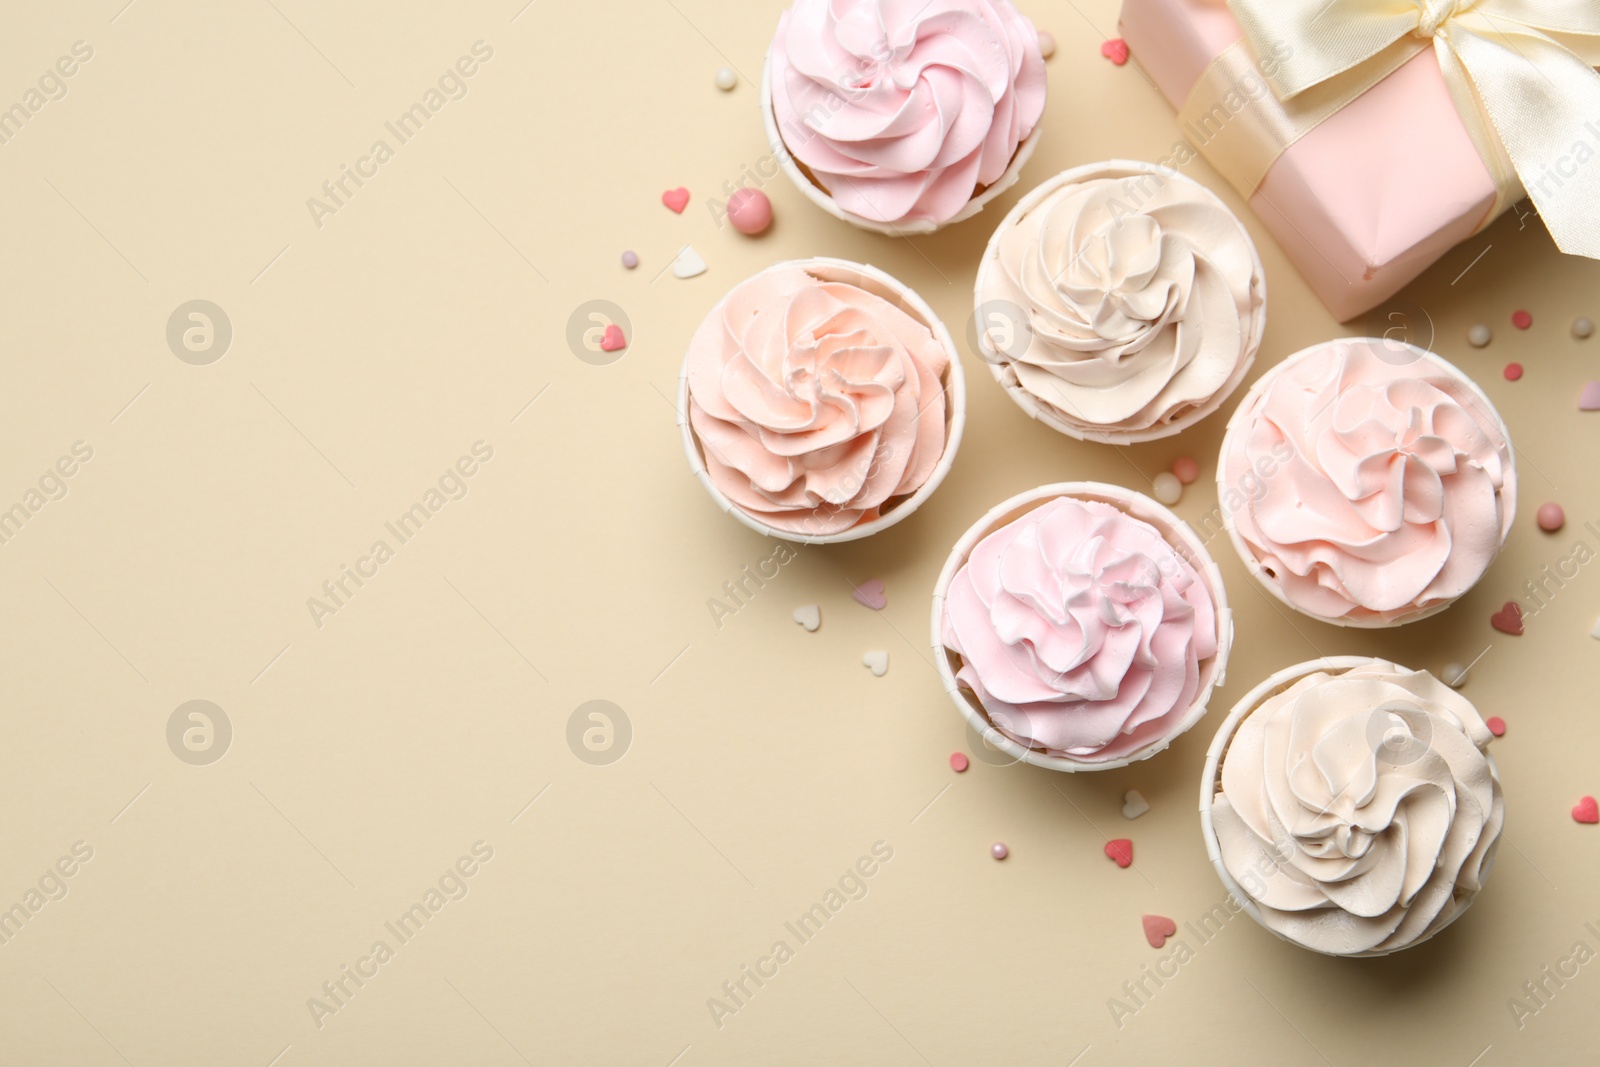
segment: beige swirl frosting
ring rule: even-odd
[[[1511,447],[1486,399],[1453,368],[1421,350],[1374,340],[1350,340],[1312,348],[1273,369],[1235,414],[1220,466],[1223,484],[1254,490],[1224,501],[1237,536],[1292,605],[1317,616],[1383,624],[1398,622],[1459,597],[1480,578],[1501,548],[1514,517],[1516,480]],[[1267,463],[1267,456],[1287,454],[1288,461]]]
[[[1264,926],[1297,943],[1333,955],[1377,954],[1408,946],[1437,932],[1470,904],[1488,872],[1505,815],[1500,785],[1485,750],[1492,736],[1471,703],[1428,674],[1375,659],[1342,673],[1313,672],[1264,700],[1241,721],[1226,750],[1211,815],[1222,863],[1258,910]]]
[[[686,359],[690,423],[701,444],[709,478],[732,503],[773,528],[806,535],[834,534],[879,517],[886,505],[921,488],[937,466],[947,444],[943,378],[950,360],[945,348],[926,325],[889,300],[851,282],[826,280],[827,271],[796,264],[769,269],[740,284],[706,317],[691,341]]]
[[[1243,379],[1258,350],[1264,325],[1265,290],[1251,239],[1225,206],[1200,185],[1180,176],[1121,169],[1109,164],[1102,176],[1060,185],[1032,204],[1025,203],[997,234],[984,269],[979,309],[1002,384],[1068,426],[1084,432],[1139,432],[1177,423],[1173,432],[1204,415]],[[994,318],[1021,317],[1003,337],[994,333]]]

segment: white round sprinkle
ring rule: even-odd
[[[1056,49],[1056,43],[1052,34],[1047,31],[1039,31],[1038,36],[1041,54],[1043,58],[1048,59],[1052,57]]]
[[[1594,332],[1594,324],[1588,317],[1580,317],[1573,322],[1572,329],[1573,336],[1579,339],[1588,339]]]
[[[1182,495],[1183,487],[1181,482],[1176,475],[1170,472],[1161,472],[1154,477],[1153,482],[1154,497],[1163,504],[1170,505],[1177,503]]]
[[[1444,666],[1441,673],[1442,680],[1452,688],[1461,688],[1467,680],[1467,668],[1457,663],[1452,662]]]
[[[1487,346],[1492,339],[1492,332],[1488,326],[1480,323],[1472,326],[1468,331],[1467,338],[1472,347],[1482,348]]]
[[[717,70],[715,77],[715,85],[722,91],[731,91],[736,87],[738,80],[737,74],[732,69],[725,67]]]

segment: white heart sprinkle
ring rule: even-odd
[[[868,667],[874,676],[881,677],[887,672],[889,663],[889,655],[887,651],[870,651],[864,654],[862,661],[864,666]]]
[[[704,273],[707,269],[707,265],[699,254],[692,246],[686,245],[677,256],[673,268],[673,274],[680,279],[689,279]]]
[[[809,632],[814,632],[820,627],[820,609],[816,604],[799,606],[793,613],[793,620]]]
[[[1136,819],[1150,810],[1150,805],[1142,795],[1136,790],[1127,790],[1124,798],[1125,802],[1122,808],[1122,814],[1127,819]]]

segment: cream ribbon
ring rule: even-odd
[[[1449,90],[1469,134],[1495,182],[1499,197],[1487,223],[1526,190],[1562,252],[1600,259],[1600,73],[1600,0],[1227,0],[1249,44],[1228,49],[1209,68],[1179,114],[1187,132],[1243,195],[1250,196],[1284,149],[1432,44]]]

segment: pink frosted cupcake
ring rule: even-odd
[[[769,138],[786,171],[807,196],[835,216],[868,229],[894,234],[927,232],[977,213],[985,203],[1013,184],[1033,146],[1048,89],[1035,26],[1007,0],[798,0],[783,16],[770,48],[763,80],[763,108]]]
[[[817,543],[851,540],[876,532],[911,514],[938,486],[951,465],[963,425],[964,387],[952,340],[941,322],[917,295],[874,267],[820,258],[780,263],[739,284],[711,310],[691,340],[680,385],[680,426],[691,465],[714,500],[750,527],[768,536]]]
[[[1218,476],[1224,523],[1236,548],[1256,579],[1287,605],[1324,621],[1355,627],[1393,626],[1436,614],[1464,594],[1481,578],[1504,544],[1513,522],[1516,498],[1515,459],[1505,426],[1484,394],[1459,370],[1432,353],[1389,339],[1348,339],[1315,346],[1289,357],[1258,380],[1234,414],[1224,440]]]
[[[1110,769],[1155,755],[1202,717],[1212,689],[1222,678],[1233,633],[1219,572],[1192,531],[1166,508],[1137,493],[1097,482],[1048,485],[1003,502],[970,529],[953,550],[936,587],[932,620],[936,663],[959,710],[979,734],[1016,759],[1061,771]]]

